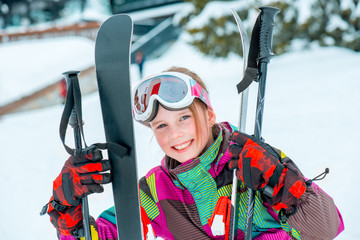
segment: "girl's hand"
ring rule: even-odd
[[[102,156],[101,151],[97,148],[93,148],[89,154],[77,156],[71,156],[65,163],[60,174],[53,182],[53,195],[48,204],[45,205],[40,215],[46,214],[46,210],[50,217],[50,221],[59,232],[64,235],[70,235],[81,238],[84,234],[83,226],[83,219],[81,203],[81,198],[86,196],[94,192],[103,192],[103,188],[101,184],[109,183],[111,179],[110,173],[105,172],[111,169],[109,160],[102,160]]]
[[[55,201],[62,205],[69,206],[76,206],[80,204],[82,198],[94,192],[99,193],[104,190],[101,184],[105,184],[111,182],[111,175],[107,171],[111,169],[109,160],[102,160],[102,155],[100,149],[95,149],[94,151],[86,155],[72,156],[67,160],[60,174],[53,182],[53,197]]]
[[[229,162],[229,167],[232,169],[237,169],[237,178],[244,182],[247,187],[262,192],[266,201],[279,210],[297,204],[300,198],[304,193],[306,189],[306,184],[299,170],[292,162],[289,158],[283,159],[281,157],[281,152],[277,151],[269,145],[253,137],[236,131],[233,133],[232,142],[229,148],[229,152],[232,158]]]

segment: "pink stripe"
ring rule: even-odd
[[[338,213],[340,219],[338,231],[336,236],[338,236],[345,228],[342,216],[337,207],[336,208],[336,209]]]
[[[117,231],[116,225],[102,218],[98,218],[96,221],[98,229],[98,234],[100,239],[106,240],[117,239],[118,236]]]
[[[260,234],[258,237],[254,238],[254,240],[280,240],[278,239],[285,240],[290,240],[291,238],[284,230],[280,229],[268,229],[268,231]]]
[[[183,190],[175,186],[171,180],[167,176],[163,174],[159,174],[157,178],[157,182],[156,187],[158,198],[159,201],[164,200],[175,200],[183,202],[186,204],[194,204],[195,202],[191,194],[187,189]]]
[[[60,234],[60,240],[76,240],[76,238],[72,236],[71,235],[67,236]]]

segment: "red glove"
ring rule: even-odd
[[[66,161],[61,172],[53,183],[53,195],[48,204],[44,206],[41,215],[45,214],[47,206],[49,207],[47,212],[50,216],[50,221],[59,232],[64,235],[72,235],[78,237],[83,236],[83,220],[81,204],[81,198],[95,192],[103,192],[103,187],[99,184],[103,184],[111,182],[111,177],[110,173],[103,173],[111,169],[109,160],[102,160],[102,155],[100,149],[96,148],[90,148],[90,153],[86,155],[72,156]]]
[[[260,191],[263,193],[264,199],[278,210],[291,206],[299,204],[299,199],[304,193],[306,189],[306,185],[301,173],[292,161],[288,158],[282,160],[280,154],[269,145],[262,142],[253,137],[236,131],[233,134],[232,139],[232,143],[229,148],[229,152],[232,158],[229,163],[229,167],[232,169],[238,169],[236,173],[238,178],[245,183],[246,186],[252,189]]]
[[[52,197],[50,200],[49,208],[47,212],[49,214],[51,222],[58,231],[63,235],[70,235],[80,237],[83,235],[83,231],[82,227],[83,223],[83,219],[81,203],[76,206],[68,207],[57,204]]]
[[[75,206],[79,205],[82,198],[94,192],[99,193],[104,191],[103,187],[99,184],[105,184],[111,182],[111,177],[110,173],[100,173],[102,172],[110,170],[111,168],[109,160],[102,160],[101,151],[97,149],[91,153],[86,155],[72,156],[67,160],[60,174],[53,183],[53,197],[56,202],[62,205],[71,206]]]

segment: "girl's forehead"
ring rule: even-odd
[[[165,118],[169,117],[174,116],[180,115],[184,113],[191,112],[191,111],[189,107],[182,109],[173,110],[169,110],[165,108],[160,104],[158,109],[158,113],[157,116],[160,115],[161,115]],[[159,114],[159,113],[163,113],[164,114]]]

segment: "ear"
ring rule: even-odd
[[[211,109],[208,109],[207,114],[208,112],[208,122],[210,126],[213,126],[215,124],[216,120],[216,116],[215,112]]]

